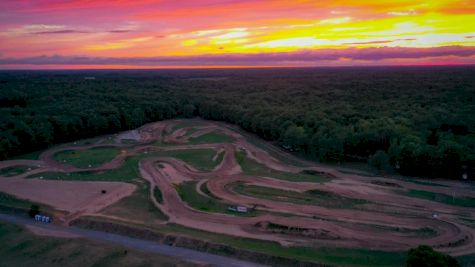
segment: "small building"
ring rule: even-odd
[[[46,223],[51,223],[52,221],[50,217],[48,216],[37,214],[36,216],[35,214],[35,218],[34,216],[35,221]]]

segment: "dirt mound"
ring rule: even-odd
[[[291,235],[300,236],[316,239],[337,240],[341,238],[339,236],[327,230],[321,229],[314,229],[297,227],[278,224],[266,221],[262,222],[259,222],[254,225],[261,231],[266,231],[279,234]]]

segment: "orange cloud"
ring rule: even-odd
[[[352,48],[397,48],[409,50],[416,48],[465,47],[475,47],[475,30],[472,25],[475,20],[475,1],[455,0],[410,1],[406,0],[383,1],[367,0],[246,0],[198,0],[194,1],[148,0],[125,1],[87,0],[5,0],[0,2],[2,21],[0,28],[0,58],[31,58],[56,55],[67,57],[81,56],[90,58],[107,57],[111,58],[180,57],[188,58],[209,55],[260,55],[263,59],[266,54],[294,54],[302,51],[327,52]],[[346,64],[360,64],[362,60],[355,57],[344,57]],[[396,59],[402,61],[412,62],[409,58]],[[370,59],[365,59],[366,64],[372,64]],[[462,62],[471,62],[472,58],[468,58]],[[439,62],[452,62],[447,60]]]

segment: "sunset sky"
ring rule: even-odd
[[[453,0],[412,1],[404,0],[380,1],[362,0],[337,1],[277,0],[132,0],[107,1],[103,0],[0,0],[0,69],[19,68],[143,68],[168,67],[302,66],[395,65],[475,64],[475,1]]]

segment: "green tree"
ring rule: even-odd
[[[291,125],[285,132],[282,139],[284,144],[290,146],[297,151],[303,149],[304,147],[307,143],[307,136],[303,127],[299,127],[294,125]]]
[[[190,104],[186,104],[185,106],[184,104],[183,111],[183,115],[187,118],[191,118],[195,116],[195,112],[196,108],[194,105]]]
[[[32,204],[28,212],[29,216],[32,218],[36,216],[36,215],[40,213],[40,207],[38,205]]]
[[[460,266],[456,259],[449,255],[438,252],[434,250],[429,246],[424,245],[420,245],[419,247],[413,248],[408,251],[408,255],[406,263],[406,267],[458,267]]]
[[[375,154],[371,155],[368,160],[369,165],[370,165],[378,169],[379,170],[385,170],[389,168],[390,166],[389,161],[389,157],[387,153],[381,150],[378,150]]]

